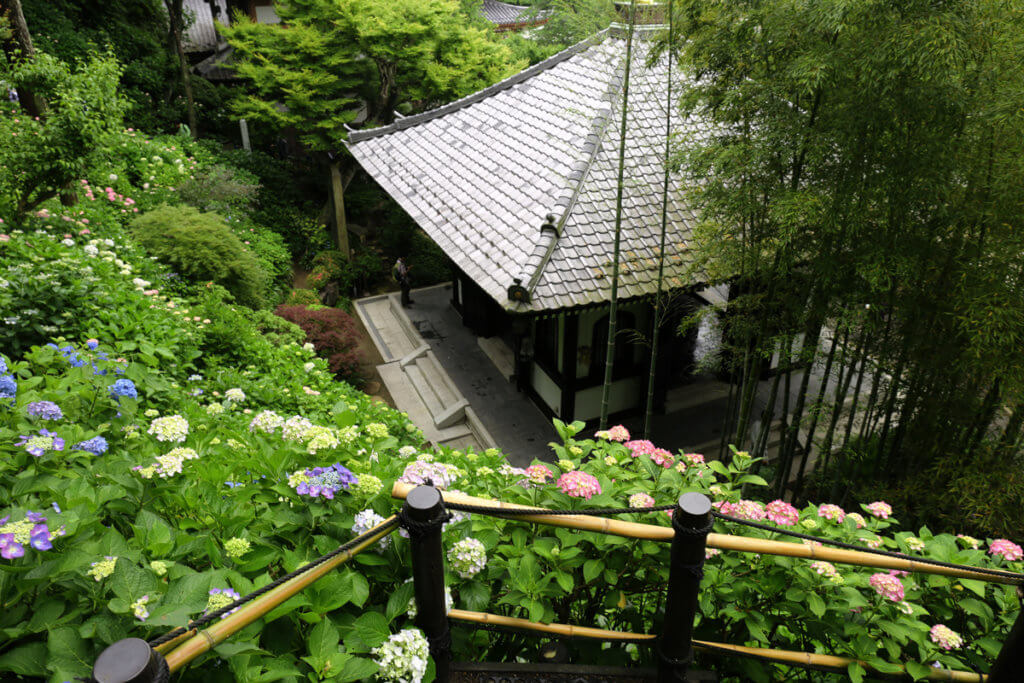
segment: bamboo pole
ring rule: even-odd
[[[219,620],[200,632],[191,631],[185,635],[192,635],[188,640],[165,656],[171,673],[181,669],[191,661],[247,626],[263,617],[274,608],[292,597],[328,573],[392,532],[394,527],[385,527],[394,520],[394,515],[372,529],[377,532],[351,549],[286,582],[238,609],[238,611]],[[179,642],[180,638],[170,642]]]
[[[615,641],[656,640],[656,635],[617,631],[555,623],[545,624],[524,619],[451,608],[448,613],[449,618],[467,622],[547,633],[564,637],[586,637]],[[828,668],[846,671],[848,665],[858,661],[852,658],[784,650],[750,647],[698,640],[693,640],[694,649],[711,653],[720,650],[728,650],[737,654],[755,656],[759,658],[775,660],[781,664],[790,663],[803,666]],[[969,681],[973,683],[986,680],[985,676],[970,672],[935,670],[929,674],[928,680],[949,681]],[[868,671],[875,671],[868,663],[859,661]]]
[[[613,270],[611,286],[608,331],[605,354],[605,367],[603,381],[599,425],[600,430],[606,429],[609,415],[610,395],[613,373],[614,358],[616,346],[619,277],[620,267],[620,253],[624,187],[625,152],[627,138],[627,121],[633,38],[634,37],[636,0],[630,0],[629,25],[627,37],[621,120],[616,209],[614,229]]]
[[[1021,585],[1020,575],[998,570],[998,575],[957,568],[934,565],[915,560],[873,554],[859,551],[725,534],[710,533],[707,538],[707,547],[723,550],[776,555],[834,562],[859,566],[934,574],[1012,585]],[[516,514],[515,519],[522,521],[645,540],[670,542],[674,535],[673,528],[586,515],[526,515]],[[447,502],[493,508],[499,517],[501,509],[510,510],[544,509],[481,498],[443,490],[443,498]],[[416,486],[396,481],[392,491],[392,497],[403,499]]]

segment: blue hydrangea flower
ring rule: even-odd
[[[123,396],[135,399],[139,398],[135,385],[131,380],[125,379],[120,379],[110,386],[110,392],[111,396],[118,399]]]
[[[65,440],[54,433],[42,428],[36,436],[20,435],[21,441],[15,443],[16,446],[23,446],[28,453],[36,457],[41,457],[46,451],[63,451],[65,446]]]
[[[0,375],[0,399],[14,399],[17,391],[17,384],[12,375]]]
[[[26,407],[26,412],[31,416],[38,417],[44,420],[58,420],[62,418],[63,414],[60,408],[56,403],[49,401],[39,401],[29,403]]]
[[[74,445],[72,449],[88,452],[96,456],[99,456],[108,450],[108,443],[104,437],[100,436],[97,436],[90,439],[86,440]]]
[[[7,373],[8,367],[6,360],[3,355],[0,355],[0,375]]]
[[[94,350],[97,348],[99,344],[98,340],[94,339],[91,339],[87,341],[87,346],[90,350]]]

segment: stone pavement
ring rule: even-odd
[[[426,341],[462,395],[467,399],[481,422],[514,466],[526,466],[535,458],[554,462],[554,454],[547,444],[559,439],[552,424],[525,394],[517,391],[481,349],[476,336],[462,324],[460,316],[450,305],[451,285],[447,284],[412,291],[413,305],[404,311],[421,337]]]

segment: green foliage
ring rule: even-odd
[[[177,57],[170,41],[167,17],[162,0],[110,0],[102,2],[82,2],[78,0],[23,0],[22,6],[36,48],[53,55],[67,63],[73,63],[90,52],[108,50],[124,67],[120,77],[120,93],[127,101],[126,119],[131,126],[153,131],[175,131],[185,116],[184,101],[180,89]],[[200,112],[216,117],[216,95],[204,79],[193,75],[193,86],[200,100]]]
[[[162,262],[170,266],[184,278],[194,283],[211,282],[222,285],[242,304],[254,307],[262,306],[266,300],[267,276],[253,255],[232,232],[221,217],[212,213],[200,213],[196,208],[164,206],[142,215],[132,222],[132,233],[141,246]]]
[[[255,179],[233,168],[219,164],[214,164],[200,169],[180,186],[179,195],[182,201],[204,211],[211,211],[225,213],[232,211],[248,211],[251,207],[260,188]]]
[[[305,306],[320,304],[320,299],[318,295],[314,290],[308,289],[293,289],[289,294],[284,303],[287,306]]]
[[[307,281],[310,288],[321,289],[330,283],[337,283],[340,293],[347,296],[355,289],[360,290],[365,289],[380,278],[384,270],[380,254],[370,249],[359,249],[352,254],[350,259],[346,260],[344,254],[335,250],[321,251],[313,260],[313,268]]]
[[[690,187],[686,200],[700,212],[692,234],[693,277],[734,284],[723,331],[728,369],[737,377],[757,377],[774,355],[818,368],[842,379],[840,390],[824,392],[799,381],[790,431],[781,452],[777,490],[781,492],[791,465],[797,467],[799,496],[807,459],[797,446],[799,429],[816,436],[824,495],[889,486],[891,492],[920,490],[922,472],[934,472],[930,490],[982,491],[977,482],[957,484],[978,461],[991,459],[1018,469],[1022,458],[1015,433],[1004,434],[1008,414],[1022,406],[1024,367],[1018,345],[1024,332],[1024,285],[1018,277],[1024,195],[1018,189],[1024,169],[1024,18],[1001,2],[933,3],[927,1],[810,3],[764,0],[739,5],[717,0],[679,1],[677,54],[696,79],[681,93],[685,112],[704,119],[715,135],[680,136],[677,161]],[[920,520],[938,521],[938,505],[919,505]],[[984,508],[990,501],[983,495],[962,508]],[[857,398],[847,427],[842,405]],[[832,451],[857,451],[856,456],[828,459]],[[746,406],[737,412],[745,415],[755,392],[744,391]],[[748,439],[745,424],[737,424],[739,439]],[[965,515],[950,526],[971,524]]]
[[[63,186],[76,182],[88,166],[102,152],[104,143],[120,128],[125,103],[117,88],[121,68],[111,55],[94,55],[74,68],[45,53],[38,53],[33,60],[11,62],[5,58],[0,65],[0,79],[15,87],[28,87],[46,102],[46,111],[35,119],[16,104],[0,111],[0,136],[6,141],[0,150],[0,209],[19,220],[46,200],[57,195]]]
[[[501,79],[519,69],[520,64],[512,63],[510,52],[486,31],[467,25],[455,0],[292,0],[275,5],[283,21],[278,25],[261,25],[238,16],[232,25],[221,30],[235,49],[237,73],[251,83],[252,93],[234,101],[235,114],[250,120],[269,122],[276,130],[293,126],[300,132],[302,141],[312,149],[332,151],[347,134],[344,125],[352,121],[364,100],[370,103],[369,119],[389,121],[397,104],[412,101],[428,106],[450,101]]]
[[[617,17],[612,0],[534,0],[531,4],[538,10],[550,12],[547,23],[541,29],[534,29],[537,42],[542,45],[564,47],[581,41],[608,27]]]

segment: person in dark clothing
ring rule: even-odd
[[[398,283],[401,290],[401,303],[403,307],[407,307],[414,303],[410,296],[411,283],[410,276],[410,272],[411,268],[405,263],[403,258],[399,257],[396,261],[392,269],[392,277]]]

